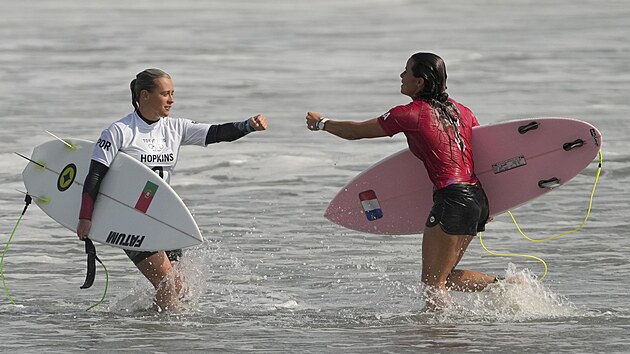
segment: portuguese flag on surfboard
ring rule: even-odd
[[[159,186],[149,181],[148,180],[134,208],[144,213],[148,210],[148,209]]]

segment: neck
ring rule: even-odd
[[[152,119],[147,117],[141,110],[139,107],[136,111],[139,117],[148,124],[152,124],[155,123],[160,120],[160,117],[158,115],[157,117]]]

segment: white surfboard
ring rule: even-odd
[[[91,231],[88,237],[94,241],[120,248],[141,251],[171,250],[193,246],[203,242],[203,238],[193,217],[183,202],[174,190],[152,170],[135,159],[124,153],[118,153],[102,182],[94,208]],[[45,213],[65,227],[75,232],[78,221],[84,180],[88,172],[94,146],[94,142],[78,139],[66,139],[67,144],[59,140],[52,140],[35,147],[29,162],[22,174],[27,193],[32,196],[34,201]]]

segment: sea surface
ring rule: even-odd
[[[13,353],[179,353],[204,352],[371,353],[413,352],[418,353],[488,352],[507,353],[630,353],[630,244],[628,214],[630,183],[630,39],[630,2],[623,0],[452,0],[448,1],[356,0],[245,0],[23,1],[0,0],[0,240],[5,247],[24,207],[21,173],[27,162],[13,152],[30,155],[34,146],[52,139],[47,130],[59,136],[95,140],[106,126],[131,111],[129,81],[144,68],[159,67],[172,75],[177,93],[172,115],[210,123],[237,122],[260,112],[268,115],[269,131],[252,134],[236,142],[183,148],[172,185],[193,212],[206,242],[187,251],[178,272],[187,279],[188,296],[179,313],[157,313],[151,309],[152,288],[120,249],[96,245],[109,273],[108,283],[101,267],[92,289],[78,289],[85,277],[85,252],[77,237],[31,204],[4,252],[4,288],[0,296],[0,352]],[[549,242],[531,243],[521,236],[508,215],[497,216],[483,235],[483,243],[492,252],[525,254],[545,260],[547,267],[533,257],[493,257],[474,240],[460,266],[514,278],[480,293],[454,294],[454,306],[440,313],[424,313],[424,290],[420,282],[421,235],[387,236],[360,233],[334,225],[322,216],[327,204],[344,184],[371,164],[405,147],[404,137],[351,141],[306,129],[303,116],[312,109],[335,119],[362,120],[373,118],[409,99],[400,94],[400,74],[409,56],[418,50],[438,53],[447,61],[449,95],[473,109],[482,125],[529,117],[569,117],[588,121],[601,131],[603,138],[603,166],[589,218],[581,230]],[[586,217],[597,168],[597,158],[582,173],[557,190],[513,211],[521,228],[529,237],[542,238],[577,228]],[[107,293],[101,305],[85,311],[100,300],[107,284]]]

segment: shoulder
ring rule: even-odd
[[[110,125],[108,129],[124,130],[125,128],[129,128],[135,124],[135,119],[138,115],[134,112],[129,113],[129,114],[115,122]]]
[[[398,112],[411,112],[415,110],[423,109],[427,109],[430,108],[430,104],[425,101],[418,99],[417,99],[407,104],[394,107],[392,110],[396,110]]]
[[[102,133],[102,137],[109,137],[109,139],[116,141],[120,141],[124,140],[124,137],[133,133],[133,128],[136,124],[135,119],[136,113],[131,111],[131,113],[115,122],[114,122],[104,129]]]
[[[404,105],[399,105],[391,108],[382,116],[385,118],[390,115],[395,116],[405,115],[408,114],[414,110],[414,107],[418,104],[414,101]]]
[[[449,98],[449,102],[450,100],[457,108],[461,114],[472,115],[474,115],[471,109],[464,105],[451,98]]]
[[[430,114],[430,110],[431,106],[426,102],[422,100],[415,100],[407,104],[396,106],[392,108],[381,117],[385,120],[389,117],[397,120],[400,119],[411,119],[415,120],[419,119],[427,114]]]
[[[195,124],[199,124],[199,123],[191,119],[178,117],[172,117],[168,116],[170,117],[164,117],[163,120],[164,123],[172,125],[180,125]]]
[[[426,114],[430,114],[429,112],[430,106],[426,102],[419,100],[415,100],[407,104],[396,106],[392,108],[380,117],[378,120],[385,132],[390,136],[403,131],[408,132],[419,130],[420,122]]]
[[[460,103],[459,103],[452,99],[448,99],[455,105],[459,113],[460,118],[464,123],[464,124],[468,125],[472,127],[479,125],[479,123],[475,115],[470,108]]]
[[[180,129],[187,128],[187,127],[199,124],[199,123],[193,120],[185,118],[175,117],[165,117],[161,120],[163,120],[163,124],[164,124],[169,127],[175,129]]]

